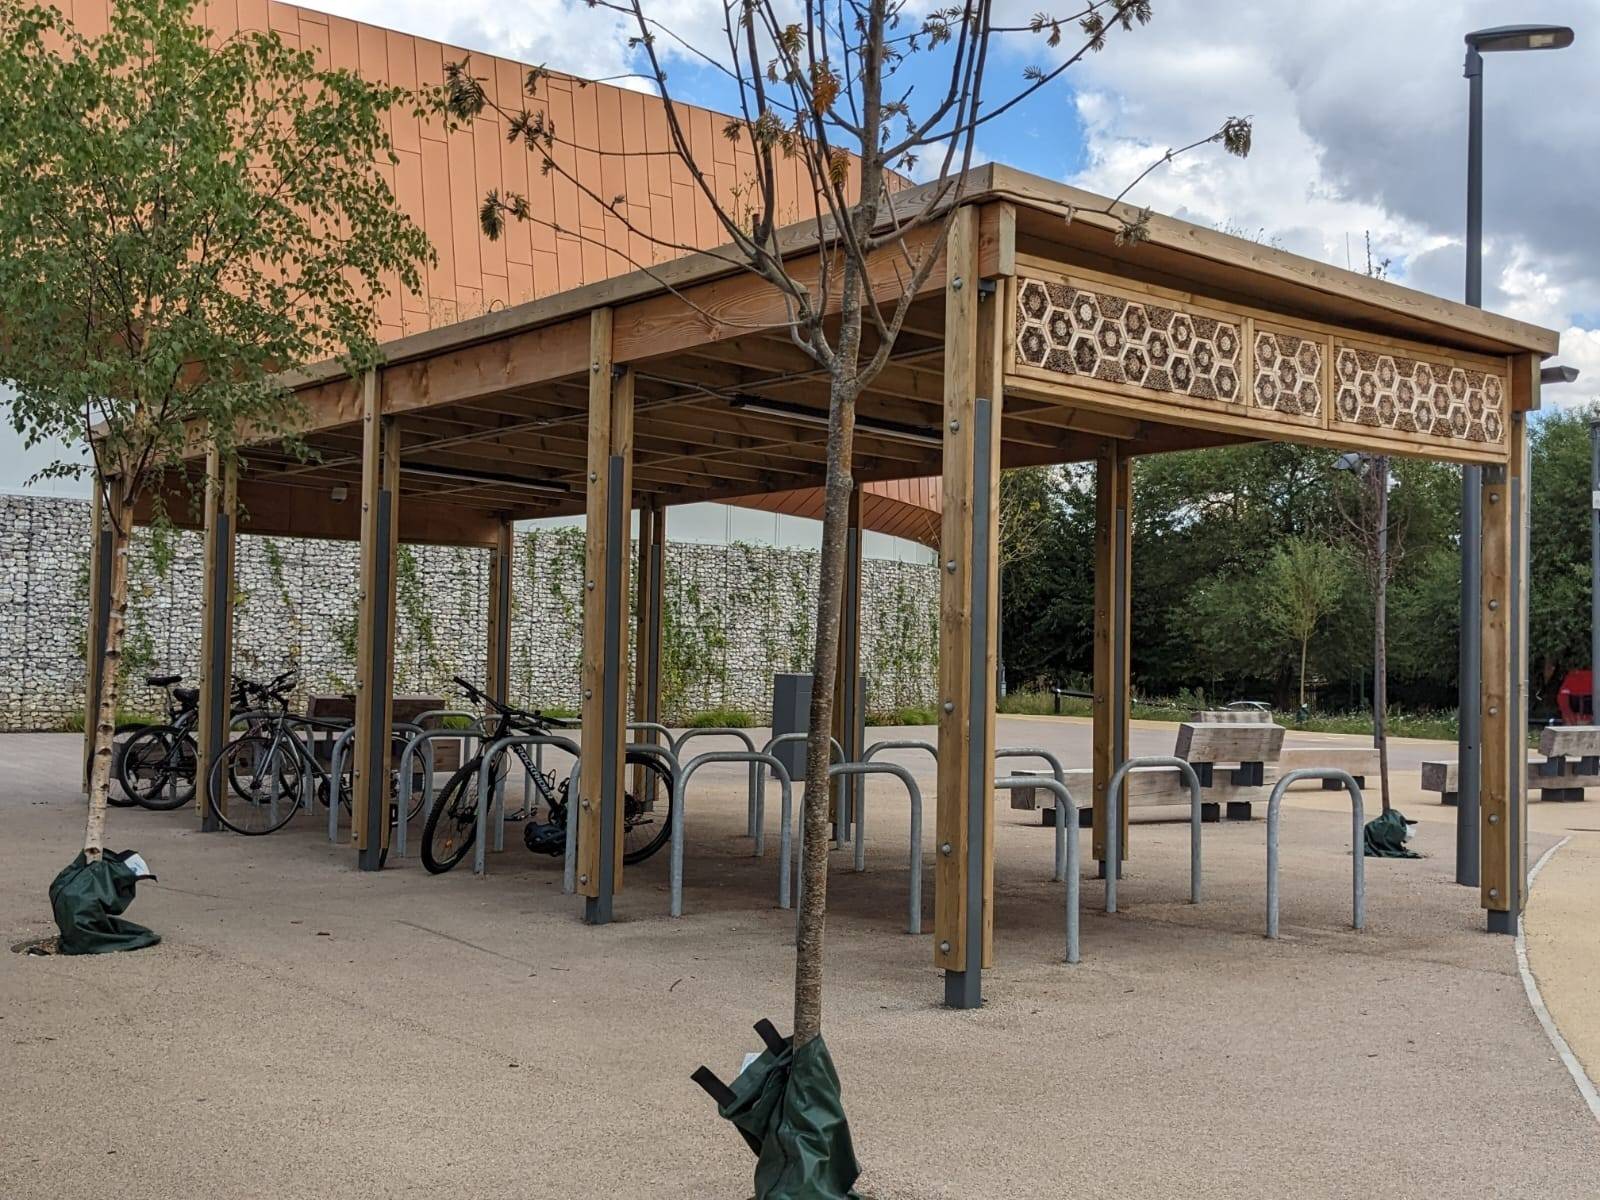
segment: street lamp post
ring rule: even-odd
[[[1482,470],[1476,466],[1463,467],[1462,522],[1461,630],[1458,705],[1459,738],[1456,882],[1468,886],[1480,885],[1479,821],[1481,725],[1479,709],[1481,686],[1481,596]],[[1477,308],[1482,304],[1483,111],[1482,53],[1558,49],[1571,45],[1575,35],[1569,27],[1545,25],[1520,25],[1489,28],[1467,34],[1464,74],[1469,83],[1469,116],[1465,290],[1466,303]]]

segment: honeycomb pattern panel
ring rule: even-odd
[[[1254,340],[1252,402],[1256,408],[1294,417],[1319,419],[1324,407],[1324,389],[1323,374],[1325,351],[1324,342],[1285,331],[1258,329]]]
[[[1468,366],[1366,347],[1339,343],[1335,355],[1335,415],[1339,422],[1401,433],[1414,433],[1455,441],[1482,444],[1501,443],[1505,430],[1506,382],[1499,374]]]
[[[1149,299],[1135,299],[1052,281],[1024,278],[1019,289],[1015,347],[1021,363],[1053,373],[1139,387],[1150,391],[1234,403],[1241,402],[1242,338],[1240,324]]]

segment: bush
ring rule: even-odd
[[[744,710],[730,707],[716,707],[691,715],[685,723],[686,728],[716,728],[721,727],[742,729],[756,727],[759,723],[754,715]]]

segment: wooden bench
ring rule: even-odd
[[[1600,788],[1600,726],[1549,726],[1541,732],[1540,758],[1529,758],[1526,784],[1529,795],[1537,791],[1542,802],[1578,802],[1585,799],[1585,789]],[[1443,805],[1454,806],[1458,803],[1458,764],[1456,760],[1424,761],[1421,768],[1421,790],[1440,793]]]
[[[1293,770],[1307,768],[1332,768],[1342,770],[1353,777],[1358,785],[1365,789],[1369,777],[1375,780],[1379,773],[1379,756],[1377,748],[1372,746],[1312,746],[1308,747],[1286,747],[1281,751],[1274,780]],[[1343,785],[1336,781],[1323,780],[1319,785],[1325,790],[1341,790]],[[1308,787],[1320,781],[1304,781]]]
[[[1271,722],[1190,722],[1179,727],[1175,755],[1192,763],[1201,780],[1205,801],[1203,813],[1207,821],[1217,820],[1225,807],[1229,819],[1250,819],[1252,803],[1266,802],[1268,766],[1276,763],[1285,731]],[[1178,805],[1187,808],[1191,797],[1179,771],[1171,768],[1134,768],[1124,781],[1124,802],[1130,809]],[[1011,808],[1026,811],[1040,810],[1043,825],[1054,825],[1054,798],[1048,793],[1028,788],[1011,791]],[[1088,802],[1093,793],[1093,772],[1089,767],[1065,770],[1064,779],[1071,794],[1083,806],[1081,820],[1086,823],[1092,818]]]

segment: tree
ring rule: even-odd
[[[1090,0],[1068,15],[1037,14],[1022,24],[1005,24],[987,0],[920,13],[899,0],[746,0],[726,6],[716,45],[696,45],[661,19],[650,0],[590,0],[591,6],[624,16],[642,76],[659,95],[674,150],[728,239],[725,261],[766,281],[785,301],[789,338],[817,367],[830,395],[825,490],[807,750],[807,796],[826,795],[857,398],[890,361],[910,305],[939,260],[981,130],[1061,77],[1076,63],[1152,18],[1150,0]],[[562,177],[634,234],[678,252],[696,251],[632,220],[627,194],[601,195],[561,163],[573,144],[538,103],[542,71],[530,72],[524,91],[534,107],[506,108],[472,74],[470,61],[448,65],[438,102],[454,119],[468,121],[492,105],[508,121],[508,134],[539,154],[545,171]],[[674,56],[709,71],[734,101],[721,134],[754,157],[754,176],[734,209],[705,182],[666,67]],[[807,803],[804,816],[803,899],[797,942],[793,1037],[800,1047],[820,1033],[827,880],[827,813],[824,805]],[[790,270],[778,238],[778,162],[798,158],[815,190],[810,222],[820,249],[814,278]],[[1035,38],[1054,59],[1001,86],[990,86],[1000,44]],[[482,228],[496,236],[507,219],[542,220],[523,195],[489,192],[482,205]],[[1233,154],[1249,153],[1250,120],[1232,117],[1215,132],[1161,157],[1151,169],[1197,147],[1218,142]],[[871,266],[893,262],[900,287],[887,299],[874,292]],[[1148,212],[1122,218],[1121,239],[1142,241]],[[935,180],[921,191],[904,191],[899,173],[917,169]],[[936,232],[924,245],[911,234]]]
[[[1341,597],[1345,564],[1343,557],[1334,547],[1316,540],[1294,537],[1275,549],[1268,561],[1265,578],[1264,615],[1274,628],[1293,641],[1298,651],[1299,704],[1302,709],[1306,706],[1307,663],[1311,641],[1326,618],[1333,612]]]
[[[164,516],[155,482],[207,440],[230,461],[242,430],[292,435],[293,402],[278,373],[288,368],[337,356],[355,371],[376,362],[377,302],[395,285],[419,289],[418,264],[431,254],[426,238],[399,210],[378,166],[391,158],[385,116],[405,93],[364,82],[348,71],[318,69],[310,53],[288,48],[276,34],[244,32],[218,40],[198,21],[194,0],[114,0],[106,32],[87,38],[53,8],[0,0],[0,310],[8,315],[0,347],[0,377],[13,387],[9,418],[28,444],[53,439],[88,443],[93,467],[60,460],[41,474],[63,476],[91,469],[111,538],[110,607],[94,733],[85,859],[101,858],[111,761],[117,670],[125,628],[128,550],[136,503],[145,498]]]

